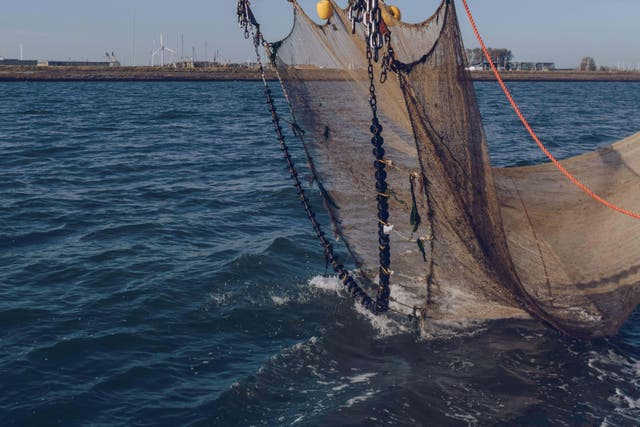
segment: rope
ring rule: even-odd
[[[629,211],[610,202],[597,194],[574,176],[555,158],[541,141],[522,113],[503,80],[488,51],[480,34],[469,6],[466,0],[462,0],[468,18],[472,27],[474,33],[489,64],[496,78],[512,107],[520,120],[533,139],[541,150],[561,173],[571,182],[596,201],[613,210],[636,219],[640,219],[640,214]]]

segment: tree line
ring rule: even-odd
[[[597,70],[597,66],[595,60],[591,57],[584,57],[581,61],[578,67],[579,72],[580,71],[595,71]]]
[[[506,48],[487,48],[488,51],[493,61],[498,67],[507,68],[510,61],[514,58],[511,50]],[[593,57],[583,57],[577,68],[580,71],[620,71],[617,67],[598,66]],[[485,63],[486,61],[484,54],[481,48],[471,48],[466,49],[467,61],[468,65],[473,65]]]
[[[580,63],[577,67],[578,71],[588,71],[615,72],[619,72],[632,71],[627,69],[622,69],[618,67],[605,66],[601,65],[599,67],[593,57],[583,57]]]

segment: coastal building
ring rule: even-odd
[[[510,70],[525,71],[550,71],[556,69],[555,63],[551,62],[510,62],[508,66]]]
[[[176,62],[172,65],[176,68],[182,69],[207,68],[214,68],[222,66],[220,63],[212,61],[196,61],[189,59]]]
[[[11,59],[0,57],[0,66],[36,66],[38,62],[39,61],[33,60],[29,60]]]
[[[56,61],[37,61],[37,65],[41,67],[54,67],[58,66],[73,67],[117,67],[121,65],[119,61],[60,61],[54,60]]]
[[[484,71],[485,69],[485,68],[484,64],[480,63],[481,64],[476,64],[468,66],[466,69],[470,71]]]
[[[489,62],[483,62],[481,63],[473,64],[467,67],[467,70],[474,71],[484,71],[491,70],[491,66],[490,66]],[[505,69],[502,65],[496,64],[496,66],[500,71],[505,70]]]
[[[502,71],[504,70],[513,71],[551,71],[556,69],[555,63],[551,62],[525,62],[520,61],[520,62],[508,62],[506,68],[497,64],[497,68]],[[491,65],[487,62],[482,62],[484,63],[473,64],[467,67],[467,70],[472,71],[486,71],[491,70]]]

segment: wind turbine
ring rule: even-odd
[[[153,64],[153,58],[159,53],[160,53],[161,61],[161,66],[164,66],[164,52],[166,51],[171,53],[173,54],[177,53],[175,51],[169,48],[164,45],[163,34],[160,34],[160,47],[156,50],[153,51],[152,56],[152,66]]]

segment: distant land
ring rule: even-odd
[[[225,66],[189,69],[164,67],[85,67],[81,66],[71,67],[50,67],[0,66],[0,81],[253,81],[261,79],[257,69],[246,66]],[[503,71],[502,75],[506,81],[617,81],[640,82],[640,72],[590,72],[571,70],[555,70],[553,71]],[[296,78],[303,80],[342,80],[347,76],[343,71],[316,69],[298,69],[294,71]],[[470,71],[472,78],[478,81],[491,81],[496,79],[490,71]],[[267,70],[267,78],[271,80],[276,79],[273,72]]]

